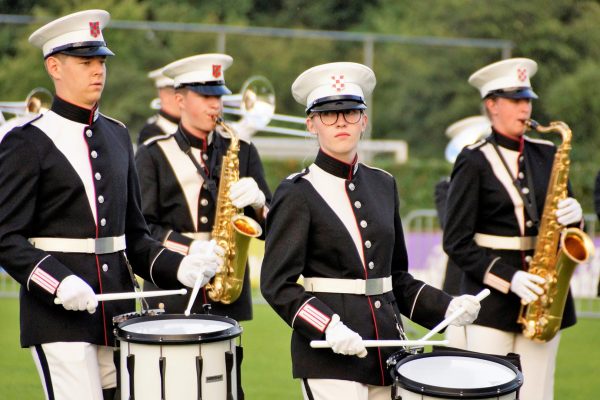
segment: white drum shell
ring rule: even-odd
[[[402,400],[430,400],[451,399],[449,398],[437,397],[433,397],[426,395],[415,393],[407,390],[403,388],[399,388],[396,393],[400,395]],[[508,394],[498,397],[490,397],[480,398],[483,399],[506,400],[517,400],[516,392]]]
[[[460,398],[471,399],[487,399],[510,400],[517,399],[517,391],[522,383],[522,374],[506,362],[495,357],[480,358],[476,356],[465,356],[444,354],[436,356],[434,352],[408,357],[397,364],[394,369],[397,381],[394,386],[395,394],[401,396],[402,400],[423,400],[456,399]],[[440,391],[451,393],[445,397]],[[500,389],[495,395],[489,392]]]
[[[135,360],[133,379],[135,399],[146,400],[161,400],[161,377],[159,365],[161,356],[165,358],[165,399],[198,400],[197,370],[196,357],[199,356],[203,359],[201,381],[203,399],[226,400],[228,391],[232,393],[233,399],[237,400],[236,338],[240,334],[228,335],[224,338],[212,338],[207,341],[199,338],[196,343],[169,343],[169,333],[176,335],[170,327],[165,327],[165,333],[153,343],[138,343],[138,340],[127,338],[126,331],[119,331],[120,349],[120,387],[122,400],[129,400],[131,379],[127,367],[127,355],[133,355]],[[227,388],[227,370],[225,356],[226,352],[231,352],[233,356],[233,365],[230,382],[231,388]],[[197,318],[196,322],[202,323],[202,316],[192,316]],[[135,318],[130,323],[136,324]]]

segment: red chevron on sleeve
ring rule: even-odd
[[[184,245],[180,243],[169,240],[166,240],[164,244],[165,247],[175,252],[179,253],[183,255],[187,255],[189,250],[189,246]]]
[[[302,319],[317,329],[321,332],[323,332],[330,321],[330,317],[328,315],[324,314],[316,308],[307,303],[300,310],[297,315]]]
[[[55,293],[59,283],[56,279],[38,267],[34,271],[31,276],[31,280],[50,293],[53,294]]]

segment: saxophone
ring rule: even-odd
[[[250,241],[251,237],[259,237],[262,233],[262,229],[256,221],[244,215],[234,206],[229,198],[230,186],[239,180],[239,139],[234,130],[224,123],[221,118],[217,118],[216,123],[222,127],[230,136],[231,140],[230,145],[222,161],[216,208],[215,220],[211,235],[216,244],[224,249],[224,263],[222,267],[205,287],[208,295],[212,301],[230,304],[238,299],[242,291]]]
[[[572,133],[567,124],[561,121],[555,121],[546,127],[539,125],[535,120],[527,120],[528,129],[534,129],[541,133],[554,132],[560,133],[563,141],[557,149],[554,159],[534,254],[528,272],[539,276],[545,279],[544,292],[536,301],[522,306],[517,322],[522,325],[522,330],[525,337],[540,342],[550,341],[556,334],[560,328],[564,309],[569,289],[570,280],[577,264],[584,262],[593,254],[594,248],[593,242],[588,235],[578,228],[565,228],[557,222],[555,214],[558,202],[567,197],[567,185],[570,162],[569,157]]]

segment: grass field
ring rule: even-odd
[[[244,391],[248,400],[298,400],[302,398],[298,382],[291,379],[291,365],[289,351],[290,328],[265,304],[256,304],[254,320],[243,324],[242,344],[244,348],[244,357],[242,375]],[[580,319],[578,324],[563,333],[557,364],[555,399],[584,400],[597,399],[600,392],[600,347],[596,342],[600,334],[600,319]],[[0,400],[43,400],[43,394],[29,350],[19,348],[18,329],[18,299],[0,298],[0,347],[3,351],[0,360]],[[424,331],[419,327],[413,327],[415,337],[421,337]]]

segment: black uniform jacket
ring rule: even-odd
[[[436,209],[440,226],[443,231],[446,217],[446,202],[450,181],[449,177],[445,177],[436,184],[434,190],[434,197]],[[462,277],[462,270],[455,265],[450,259],[448,259],[442,289],[447,293],[453,295],[460,295],[460,285]]]
[[[134,289],[123,251],[101,255],[63,252],[47,252],[32,246],[28,239],[34,237],[63,238],[99,238],[126,235],[126,253],[135,273],[166,288],[181,288],[173,272],[182,260],[182,255],[167,250],[151,237],[141,212],[139,188],[129,133],[123,125],[100,114],[95,110],[85,110],[55,97],[51,110],[31,122],[11,131],[0,145],[0,263],[21,285],[20,298],[21,346],[60,341],[81,341],[102,345],[114,345],[112,316],[135,311],[134,301],[113,301],[100,303],[95,313],[68,311],[53,302],[58,284],[67,276],[75,274],[88,283],[96,293],[130,292]]]
[[[600,221],[600,171],[599,171],[596,176],[595,180],[594,191],[594,209],[597,216]]]
[[[138,146],[142,144],[147,140],[157,136],[174,133],[177,129],[179,121],[179,118],[172,116],[161,109],[157,114],[149,118],[148,119],[140,131],[137,142]]]
[[[519,141],[511,139],[494,131],[488,138],[463,149],[456,161],[452,174],[448,197],[443,241],[444,249],[452,261],[464,271],[461,287],[462,293],[475,294],[488,286],[493,292],[484,300],[476,324],[506,331],[519,332],[522,328],[516,323],[520,308],[520,298],[510,290],[510,283],[514,274],[519,270],[526,270],[534,251],[498,250],[478,246],[473,239],[475,233],[509,237],[524,236],[538,236],[537,228],[527,212],[511,178],[494,147],[495,142],[508,165],[514,170],[510,173],[520,182],[527,199],[533,202],[537,217],[541,218],[556,147],[549,141],[532,139],[526,136]],[[572,298],[569,292],[562,322],[562,328],[574,325],[576,318]]]
[[[398,339],[401,325],[400,313],[425,326],[431,328],[443,318],[451,297],[446,294],[415,279],[407,271],[407,255],[399,211],[399,199],[394,178],[386,172],[360,164],[347,165],[320,152],[314,164],[302,172],[283,181],[276,191],[267,219],[266,251],[261,272],[261,290],[264,297],[275,310],[293,329],[291,349],[294,377],[350,380],[375,385],[390,385],[392,380],[386,370],[386,359],[396,350],[391,348],[370,348],[367,358],[334,354],[331,349],[313,349],[309,346],[310,340],[325,340],[324,332],[333,314],[338,314],[344,324],[361,335],[363,339]],[[351,294],[308,292],[297,281],[301,275],[305,277],[317,277],[347,279],[360,279],[392,277],[394,291],[379,295],[370,296]]]
[[[214,181],[218,188],[222,158],[229,148],[230,140],[217,130],[208,136],[208,142],[193,136],[180,127],[175,134],[156,137],[138,148],[136,159],[142,191],[143,213],[150,228],[152,236],[173,250],[186,254],[193,239],[181,233],[211,232],[215,218],[215,201],[204,181],[189,157],[182,149],[191,148],[192,155],[205,169],[206,176]],[[248,320],[252,318],[251,294],[248,268],[246,267],[245,280],[242,293],[237,301],[230,305],[211,302],[204,290],[199,294],[191,312],[202,312],[202,303],[212,303],[212,313],[228,316],[237,320]],[[239,177],[253,177],[266,197],[267,205],[272,197],[265,179],[261,161],[256,148],[250,143],[240,141],[239,160]],[[153,306],[163,303],[167,312],[184,312],[190,296],[148,299]],[[250,217],[264,222],[264,216],[258,217],[253,207],[247,207],[243,212]],[[152,285],[145,285],[146,289],[152,289]]]

